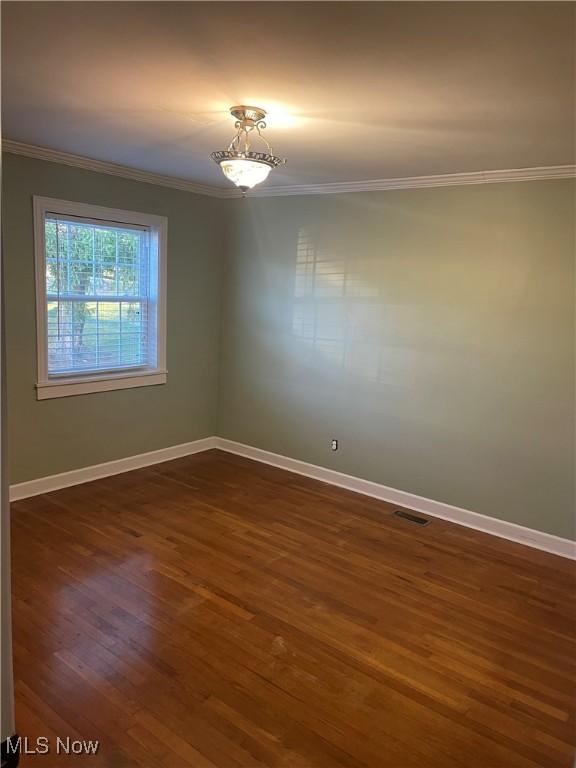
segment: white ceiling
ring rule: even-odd
[[[574,4],[562,2],[335,2],[307,3],[261,2],[2,2],[2,85],[3,137],[168,175],[224,187],[229,185],[207,155],[228,145],[234,129],[226,108],[243,102],[269,109],[267,135],[277,154],[288,157],[288,164],[271,175],[269,184],[314,184],[574,163]]]

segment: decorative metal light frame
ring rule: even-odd
[[[248,189],[265,180],[271,170],[286,162],[286,160],[274,155],[272,146],[261,132],[267,127],[264,119],[267,111],[258,107],[239,105],[231,108],[230,113],[236,118],[235,127],[237,132],[227,149],[213,152],[210,156],[219,165],[225,176],[239,187],[244,197]],[[268,152],[259,152],[252,149],[252,137],[256,131],[257,136],[266,146]]]

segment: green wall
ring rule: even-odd
[[[10,480],[15,483],[166,447],[213,435],[216,427],[222,236],[218,216],[220,201],[190,193],[24,157],[3,154],[3,249],[5,258]],[[36,380],[36,341],[32,195],[40,195],[168,216],[167,358],[168,382],[164,385],[37,401],[34,385]]]
[[[571,179],[342,195],[290,197],[227,201],[227,245],[225,252],[219,434],[231,439],[563,537],[574,537],[574,185]],[[330,438],[340,439],[340,451],[330,452]]]
[[[338,195],[219,200],[52,163],[6,154],[3,160],[3,195],[11,481],[15,483],[218,434],[228,438],[563,537],[574,537],[574,181],[561,180]],[[166,215],[169,221],[168,286],[168,384],[37,402],[34,387],[36,372],[32,194]],[[332,437],[340,439],[339,452],[329,451]]]

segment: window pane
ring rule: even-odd
[[[138,302],[122,302],[121,305],[122,319],[123,329],[129,333],[144,332],[145,328],[145,319],[142,304]]]
[[[119,286],[120,293],[125,296],[138,296],[140,280],[143,275],[142,265],[138,257],[139,249],[139,238],[136,234],[128,232],[120,232],[118,235],[118,259],[117,263]]]
[[[143,302],[99,301],[95,302],[59,300],[47,302],[48,330],[48,365],[50,374],[71,371],[104,370],[146,365],[147,350]]]
[[[48,366],[50,372],[79,369],[84,370],[97,366],[97,325],[96,320],[97,304],[93,302],[61,302],[48,302]]]
[[[58,263],[56,258],[46,258],[46,289],[49,294],[56,293],[58,292]]]
[[[45,224],[46,271],[47,291],[52,293],[99,296],[127,296],[142,297],[147,293],[148,273],[148,232],[87,224],[48,219]]]
[[[148,362],[148,308],[149,260],[147,231],[80,221],[47,218],[45,224],[45,245],[48,347],[48,374],[84,372],[145,366]]]

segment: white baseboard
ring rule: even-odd
[[[460,508],[339,472],[222,438],[216,437],[216,448],[277,467],[359,493],[477,530],[567,558],[576,559],[576,542]]]
[[[14,501],[114,475],[179,458],[216,447],[216,437],[208,437],[203,439],[116,460],[16,484],[10,486],[10,501]]]
[[[339,472],[226,439],[213,436],[187,443],[17,484],[10,487],[10,500],[14,501],[182,457],[215,448],[283,469],[426,514],[570,559],[576,559],[576,542],[487,516]]]

